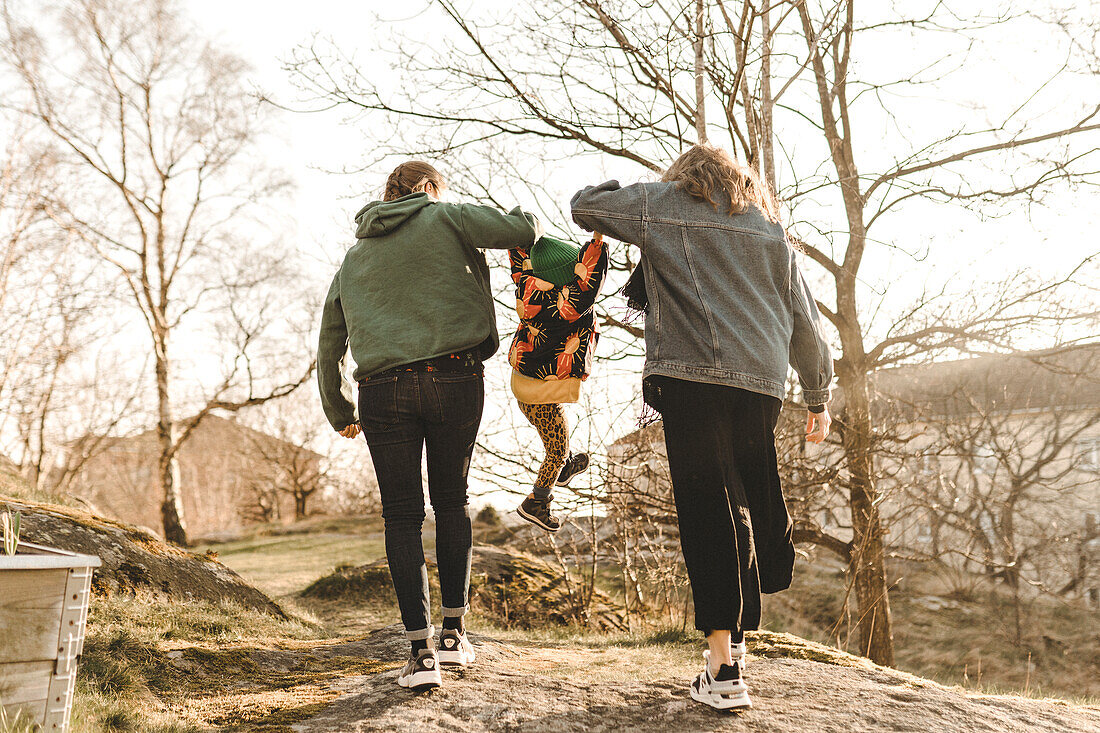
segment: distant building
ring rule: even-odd
[[[292,521],[303,509],[320,510],[323,499],[322,455],[250,428],[231,419],[212,415],[206,416],[180,450],[179,457],[184,514],[190,536],[195,537],[236,529],[252,523],[272,521]],[[140,525],[162,534],[160,506],[163,498],[157,475],[159,451],[155,429],[130,437],[108,439],[99,452],[84,464],[72,484],[71,493],[89,502],[103,515],[129,523]]]
[[[1008,577],[1027,564],[1042,569],[1045,584],[1052,589],[1100,603],[1100,343],[1068,349],[979,357],[881,370],[873,377],[873,409],[882,432],[877,464],[889,548],[901,556],[931,557]],[[784,409],[778,445],[791,513],[807,526],[847,541],[852,535],[844,493],[820,482],[808,491],[814,465],[834,468],[833,480],[843,483],[846,474],[836,444],[810,448],[799,438],[804,412]],[[662,431],[659,424],[626,435],[609,448],[609,490],[630,486],[630,509],[671,520],[672,506]],[[843,394],[837,394],[831,407],[837,415],[843,413]]]

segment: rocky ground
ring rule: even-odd
[[[334,684],[341,695],[312,717],[289,726],[300,733],[324,733],[373,731],[462,732],[501,731],[742,731],[779,732],[810,731],[1026,731],[1058,733],[1100,731],[1100,709],[1071,706],[1062,702],[970,694],[808,644],[800,656],[821,656],[825,661],[784,656],[751,656],[747,676],[756,707],[743,713],[719,713],[690,700],[684,677],[668,677],[659,669],[638,669],[636,681],[578,681],[547,673],[554,665],[583,666],[583,650],[501,642],[474,635],[480,659],[470,670],[446,672],[442,689],[418,695],[395,685],[396,669],[345,678]],[[390,627],[332,650],[336,653],[382,659],[401,659],[406,647],[397,627]],[[797,653],[798,644],[782,643],[784,635],[764,635],[753,644],[755,652],[767,654]]]

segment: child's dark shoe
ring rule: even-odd
[[[558,486],[567,486],[572,479],[587,469],[589,465],[589,458],[588,454],[583,452],[571,454],[565,463],[556,482]]]
[[[529,495],[516,510],[520,517],[550,532],[557,532],[561,525],[560,521],[550,513],[550,504],[553,498],[539,499]]]

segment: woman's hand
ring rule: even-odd
[[[360,432],[360,426],[356,422],[339,431],[340,435],[345,438],[352,439],[356,438]]]
[[[827,405],[822,413],[809,412],[807,421],[806,438],[809,442],[816,443],[821,443],[826,439],[829,434],[832,420]]]

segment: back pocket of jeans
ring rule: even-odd
[[[391,427],[398,422],[397,395],[398,375],[388,375],[381,377],[368,378],[366,382],[359,385],[359,392],[358,396],[360,424],[364,431]]]
[[[480,374],[464,372],[435,372],[431,375],[439,400],[440,420],[445,423],[453,423],[457,425],[464,425],[480,419],[484,400],[483,378]]]

